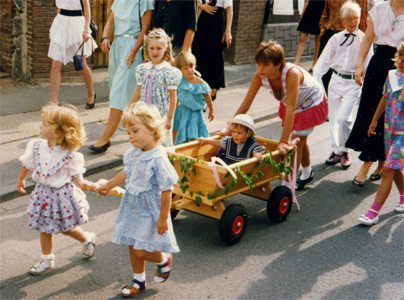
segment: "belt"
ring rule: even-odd
[[[80,10],[67,10],[61,9],[59,13],[60,14],[66,16],[74,17],[81,16],[82,16],[82,11]]]
[[[342,74],[333,69],[333,73],[334,73],[339,76],[343,78],[344,79],[350,79],[350,80],[355,78],[355,75],[348,75]]]
[[[139,37],[137,36],[127,34],[123,34],[121,35],[117,35],[121,37],[126,37],[134,39],[137,39]]]

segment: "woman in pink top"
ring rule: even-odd
[[[267,42],[262,42],[257,51],[255,56],[255,60],[257,64],[257,71],[252,79],[250,87],[244,100],[237,111],[235,115],[247,113],[259,89],[263,86],[268,87],[269,92],[274,98],[280,102],[278,114],[282,121],[283,131],[277,148],[283,155],[288,152],[290,135],[292,140],[299,137],[300,141],[297,145],[297,169],[302,163],[303,171],[301,177],[296,182],[296,190],[301,190],[309,182],[313,179],[313,173],[310,162],[310,152],[307,143],[307,137],[313,131],[314,127],[323,123],[328,113],[328,109],[324,93],[320,85],[308,72],[293,64],[285,62],[283,48],[276,42],[271,40]],[[289,186],[288,181],[283,184]]]

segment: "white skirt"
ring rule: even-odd
[[[83,16],[79,17],[71,17],[58,14],[55,18],[50,29],[50,45],[48,53],[48,57],[49,57],[66,65],[69,62],[73,61],[73,57],[76,53],[83,41],[82,35],[84,28],[85,20]],[[91,37],[84,45],[84,50],[83,54],[87,57],[92,55],[92,52],[98,47],[94,40]],[[79,56],[82,52],[81,48],[78,54]]]

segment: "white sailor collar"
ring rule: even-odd
[[[172,65],[166,61],[164,61],[161,63],[157,65],[153,65],[151,61],[148,62],[144,64],[146,69],[150,70],[153,66],[157,69],[159,70],[164,68],[169,67]]]

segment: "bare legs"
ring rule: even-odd
[[[53,253],[53,235],[42,232],[40,234],[40,242],[43,256],[44,255],[49,255]],[[82,243],[86,242],[86,237],[84,231],[78,226],[72,230],[65,232],[61,231],[62,234],[69,236],[73,238]]]
[[[59,104],[59,99],[58,97],[59,93],[59,88],[61,80],[61,76],[62,62],[57,61],[52,59],[51,80],[51,98],[52,104]],[[84,79],[87,89],[87,103],[92,104],[94,101],[94,97],[95,93],[93,89],[93,81],[91,69],[89,68],[87,63],[85,59],[83,59],[83,64],[84,70],[80,71]]]
[[[372,166],[373,162],[371,161],[366,161],[368,162],[364,162],[362,166],[356,176],[356,180],[360,181],[364,181],[367,179],[367,175],[371,166]],[[378,164],[378,165],[373,174],[380,174],[384,169],[384,161],[380,161],[379,159]]]
[[[303,167],[307,167],[310,166],[311,162],[310,161],[310,152],[309,148],[307,144],[307,136],[299,136],[292,134],[292,140],[296,139],[294,138],[298,138],[301,140],[300,141],[297,145],[297,164],[296,171],[298,171],[300,167],[300,163]],[[284,180],[289,181],[287,176]]]
[[[300,61],[302,54],[304,50],[305,44],[309,36],[309,34],[304,32],[300,32],[297,46],[296,51],[294,63],[295,64],[297,65]],[[318,56],[320,44],[320,35],[318,34],[316,35],[315,36],[315,50],[314,59],[313,63],[312,68],[314,67],[318,59]]]
[[[395,170],[384,166],[383,171],[382,180],[378,190],[376,196],[375,202],[380,205],[384,205],[385,202],[391,191],[393,182],[394,181],[399,191],[403,191],[404,189],[404,176],[401,170]]]
[[[152,252],[148,252],[144,250],[136,250],[132,247],[134,246],[129,246],[129,255],[133,273],[141,273],[145,272],[145,262],[147,261],[156,263],[160,263],[163,259],[162,253],[157,251]]]
[[[106,129],[105,129],[104,133],[100,139],[93,145],[96,147],[100,147],[108,143],[112,137],[119,125],[123,112],[123,111],[111,108],[109,117]]]
[[[51,92],[52,104],[53,104],[57,105],[59,102],[58,98],[60,82],[61,80],[61,74],[62,62],[52,60],[51,79]]]
[[[95,93],[93,89],[93,78],[91,70],[88,65],[86,60],[84,56],[83,61],[83,70],[80,71],[84,79],[87,89],[87,102],[88,104],[92,104],[94,103],[94,99]]]

